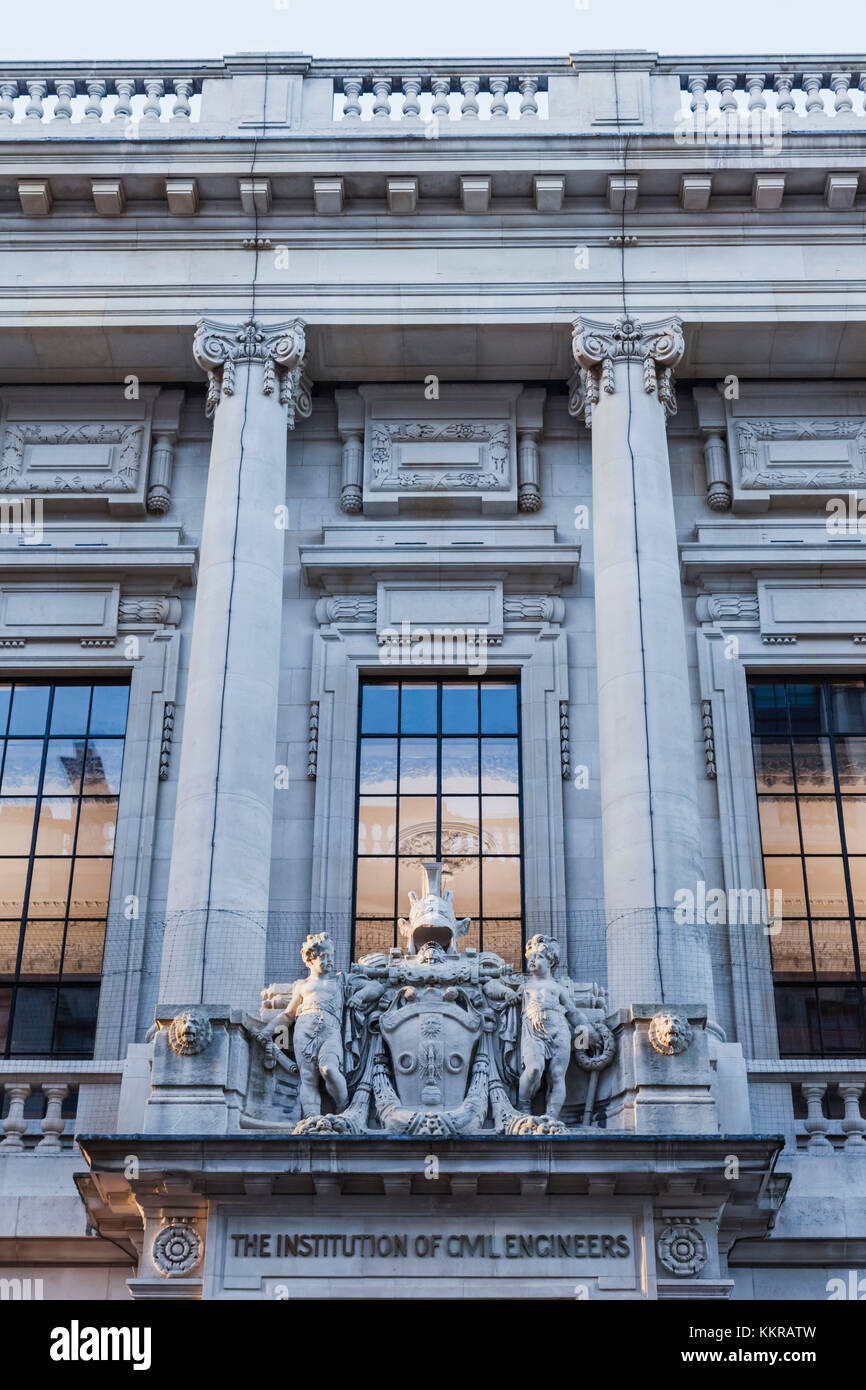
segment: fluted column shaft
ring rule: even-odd
[[[303,373],[304,333],[300,321],[273,326],[250,323],[240,326],[201,322],[193,345],[197,361],[210,374],[209,407],[214,419],[186,697],[162,967],[161,1000],[168,1004],[229,1002],[256,1012],[264,979],[269,890],[282,613],[285,528],[279,510],[285,506],[286,432],[296,409],[310,413]]]
[[[594,569],[598,671],[600,769],[609,984],[614,1004],[649,1002],[706,1004],[713,1018],[712,979],[704,928],[674,922],[675,893],[684,888],[696,893],[702,862],[683,608],[666,431],[666,411],[675,409],[672,371],[683,350],[679,319],[642,326],[624,318],[612,326],[580,319],[575,326],[574,349],[586,393],[586,411],[592,432]]]

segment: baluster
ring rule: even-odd
[[[54,120],[71,121],[72,115],[72,100],[75,95],[75,81],[67,79],[55,79],[54,84],[54,90],[57,97],[53,115]]]
[[[174,79],[173,84],[175,98],[171,120],[189,122],[191,114],[191,108],[190,99],[194,90],[194,79]]]
[[[100,79],[87,79],[85,84],[88,97],[84,113],[83,120],[87,122],[101,122],[103,113],[103,102],[107,89],[107,81]]]
[[[161,100],[165,93],[165,85],[161,79],[145,79],[143,84],[146,97],[142,113],[142,121],[160,121],[162,113]]]
[[[361,120],[362,110],[360,98],[363,90],[363,78],[356,75],[344,77],[343,84],[343,93],[345,97],[345,102],[343,112],[343,119],[352,120]]]
[[[747,73],[745,77],[745,86],[748,93],[748,108],[749,112],[766,109],[767,103],[764,93],[766,85],[766,74],[753,74]]]
[[[810,1137],[806,1151],[814,1153],[832,1150],[832,1145],[826,1137],[829,1122],[823,1113],[822,1102],[827,1089],[827,1084],[823,1082],[803,1082],[801,1086],[801,1091],[807,1103],[807,1117],[803,1124]]]
[[[374,76],[372,83],[374,95],[373,118],[379,120],[389,120],[391,115],[390,100],[392,89],[392,79]]]
[[[461,119],[475,120],[479,118],[479,106],[477,98],[481,83],[480,76],[466,76],[460,78],[460,84],[463,95],[461,109]]]
[[[783,73],[775,76],[774,81],[774,86],[777,93],[777,111],[795,111],[795,103],[792,90],[794,82],[794,73]]]
[[[520,119],[530,119],[537,118],[539,114],[536,96],[539,84],[539,78],[526,75],[518,78],[518,85],[521,93],[520,114]]]
[[[402,113],[402,120],[416,120],[420,118],[420,104],[419,97],[422,85],[422,78],[413,76],[403,76],[402,81],[402,88],[404,99]]]
[[[0,1149],[11,1150],[20,1150],[24,1148],[22,1137],[26,1130],[27,1123],[24,1117],[24,1109],[25,1103],[30,1094],[31,1088],[28,1083],[5,1083],[4,1088],[10,1099],[9,1111],[2,1124],[6,1137],[0,1144]]]
[[[844,1103],[845,1112],[840,1126],[847,1137],[843,1152],[862,1154],[866,1151],[866,1140],[863,1135],[866,1131],[866,1120],[861,1117],[860,1098],[866,1088],[863,1083],[847,1082],[839,1082],[838,1089]]]
[[[451,89],[450,79],[446,77],[432,77],[431,82],[431,89],[433,96],[432,114],[434,118],[438,118],[440,122],[450,118],[450,107],[448,99]]]
[[[687,86],[691,96],[690,110],[694,113],[706,112],[708,108],[707,92],[708,74],[694,74],[687,77]]]
[[[857,86],[863,95],[864,101],[864,113],[866,113],[866,72],[862,72]]]
[[[43,103],[48,87],[47,81],[40,79],[27,80],[26,85],[29,95],[29,101],[24,114],[28,120],[42,122],[44,115]]]
[[[851,83],[851,72],[833,72],[830,77],[830,86],[835,95],[835,113],[853,111],[853,102],[849,91]]]
[[[806,108],[807,114],[824,113],[824,104],[821,92],[823,81],[823,73],[803,73],[803,87],[806,93]]]
[[[491,119],[496,120],[508,119],[509,115],[507,97],[509,82],[507,77],[496,76],[490,78],[489,86],[492,98],[491,105]]]
[[[46,1112],[41,1122],[41,1127],[44,1137],[35,1148],[38,1154],[49,1154],[61,1152],[60,1137],[65,1126],[61,1114],[62,1104],[69,1091],[68,1085],[61,1083],[43,1083],[42,1089],[46,1097]]]
[[[720,109],[724,112],[730,111],[735,112],[739,109],[735,94],[737,83],[737,74],[719,74],[716,78],[716,87],[720,97]]]
[[[18,80],[2,80],[0,84],[0,121],[5,120],[12,121],[15,113],[14,103],[18,93]]]
[[[132,98],[135,92],[135,80],[117,79],[114,84],[117,97],[114,113],[114,121],[126,123],[132,118]]]

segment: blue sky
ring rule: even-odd
[[[117,58],[209,58],[250,51],[300,51],[322,57],[389,56],[554,56],[583,49],[642,48],[669,55],[706,54],[856,53],[866,47],[866,17],[862,0],[764,0],[763,4],[750,0],[599,0],[33,0],[29,3],[6,4],[0,42],[5,59],[93,60]]]

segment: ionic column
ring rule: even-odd
[[[250,321],[239,326],[201,320],[192,346],[197,362],[209,375],[208,412],[214,419],[187,687],[159,998],[166,1004],[227,1003],[257,1012],[264,976],[270,869],[283,590],[286,433],[298,414],[309,415],[311,409],[304,369],[305,335],[301,320],[272,325]]]
[[[706,1005],[713,1018],[711,971],[704,927],[675,924],[673,913],[678,889],[696,892],[703,875],[682,595],[666,433],[666,413],[675,410],[673,370],[683,351],[681,324],[677,317],[643,326],[624,317],[612,325],[577,319],[573,346],[585,393],[585,417],[592,430],[593,512],[602,820],[609,986],[614,1004],[661,1003]]]

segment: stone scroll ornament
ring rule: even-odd
[[[294,427],[296,416],[308,418],[312,410],[311,395],[312,383],[306,372],[305,324],[299,319],[277,324],[267,324],[251,319],[240,325],[203,319],[198,322],[193,343],[193,352],[197,363],[208,375],[206,415],[212,417],[222,398],[234,395],[237,368],[240,364],[257,362],[263,365],[262,393],[269,396],[278,390],[280,403],[288,406],[290,428]]]
[[[645,393],[656,395],[668,415],[676,414],[677,407],[673,371],[685,351],[681,320],[677,317],[643,325],[636,319],[621,316],[613,325],[581,317],[575,322],[572,343],[574,358],[578,368],[578,380],[573,382],[568,411],[574,415],[582,416],[587,426],[591,428],[593,408],[598,404],[602,393],[614,395],[616,388],[615,364],[619,361],[641,363]]]
[[[243,1127],[316,1135],[377,1132],[442,1136],[479,1133],[542,1134],[567,1132],[561,1114],[566,1102],[569,1067],[588,1073],[582,1124],[591,1125],[599,1076],[615,1057],[614,1036],[604,1020],[607,1001],[597,985],[578,985],[557,973],[559,947],[551,936],[535,935],[526,948],[527,974],[518,974],[497,954],[456,946],[469,931],[471,918],[456,918],[451,890],[441,890],[442,864],[424,863],[422,893],[410,893],[410,917],[400,920],[401,948],[364,957],[346,973],[334,971],[335,947],[326,933],[308,936],[301,950],[308,977],[263,991],[263,1025],[247,1018],[247,1031],[263,1050],[255,1095],[248,1095]],[[270,1090],[270,1110],[254,1116],[250,1108]],[[280,1103],[291,1112],[292,1118],[279,1119]]]

